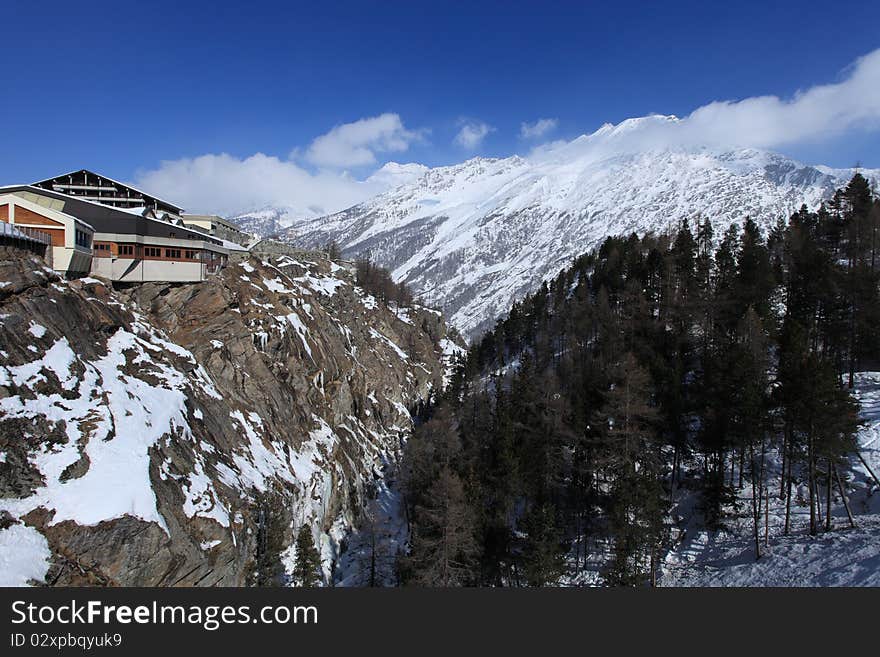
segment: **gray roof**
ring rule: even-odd
[[[223,241],[200,231],[161,220],[139,215],[120,209],[31,185],[16,185],[0,188],[0,193],[29,192],[65,202],[62,212],[73,216],[91,225],[96,232],[123,234],[134,234],[152,237],[172,237],[185,239],[190,238],[222,246]]]
[[[184,210],[178,206],[134,187],[130,185],[116,180],[107,176],[85,169],[80,169],[55,176],[51,178],[32,183],[34,186],[55,191],[52,187],[53,184],[62,184],[64,178],[81,174],[87,174],[106,181],[135,193],[135,195],[143,198],[143,200],[156,206],[158,209],[172,212],[176,214],[181,214]],[[108,197],[108,201],[113,199]]]

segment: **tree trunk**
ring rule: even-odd
[[[745,448],[743,447],[740,451],[739,472],[738,489],[742,490],[743,484],[743,474],[745,458]]]
[[[837,482],[838,488],[849,519],[850,526],[855,529],[856,525],[849,504],[848,499],[843,486],[842,481],[836,466],[835,464],[833,467],[833,473]]]
[[[756,561],[761,558],[759,531],[760,505],[761,507],[760,490],[757,484],[757,474],[755,470],[755,464],[754,451],[751,444],[749,448],[750,454],[752,494],[751,499],[753,522],[753,535],[755,547],[755,557]]]
[[[732,489],[735,486],[736,458],[736,450],[734,446],[731,451],[730,460],[731,458],[730,481],[730,485]],[[721,458],[722,466],[724,465],[724,459],[722,454]],[[722,477],[722,485],[723,483],[724,477]]]
[[[375,525],[371,517],[370,521],[371,525],[370,526],[370,567],[369,586],[372,588],[377,586],[376,559],[376,538]]]
[[[678,442],[674,445],[673,462],[670,485],[670,504],[674,504],[674,498],[675,488],[678,476],[679,447]]]
[[[792,487],[793,443],[792,438],[789,438],[789,456],[787,460],[787,473],[784,472],[786,484],[786,492],[785,496],[786,502],[786,507],[784,529],[783,534],[788,536],[790,529],[791,505]]]
[[[832,529],[832,516],[831,512],[832,496],[831,487],[832,489],[832,481],[831,460],[830,457],[826,460],[826,504],[825,531],[829,533]]]
[[[815,466],[813,450],[813,444],[812,427],[808,439],[808,481],[809,493],[810,515],[810,534],[815,536],[817,533],[817,527],[816,516],[817,512],[815,494]]]
[[[860,451],[857,451],[857,454],[861,462],[874,480],[877,485],[880,486],[880,480],[870,467],[861,454]]]
[[[785,493],[786,469],[788,458],[789,427],[789,421],[786,419],[783,435],[782,458],[782,462],[780,482],[780,491],[779,498],[784,500]]]

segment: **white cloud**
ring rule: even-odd
[[[321,171],[313,173],[292,162],[259,153],[243,159],[222,153],[162,162],[157,169],[138,172],[135,177],[135,185],[178,204],[191,212],[204,212],[228,215],[271,205],[292,208],[296,216],[305,217],[338,211],[355,204],[387,189],[387,183],[379,179],[357,180],[345,173]]]
[[[594,148],[599,152],[606,146],[616,152],[627,150],[635,151],[678,146],[717,146],[735,148],[775,148],[798,143],[817,142],[855,130],[880,128],[880,48],[859,59],[847,68],[842,79],[836,83],[814,86],[787,99],[771,96],[752,97],[736,101],[716,101],[700,107],[683,118],[654,116],[621,123],[616,126],[606,125],[588,138],[574,141]]]
[[[520,132],[520,137],[524,139],[534,139],[539,138],[556,129],[559,120],[555,118],[542,118],[530,124],[526,122],[521,123]]]
[[[335,168],[357,167],[376,164],[376,152],[405,152],[411,144],[422,139],[424,131],[407,130],[398,114],[386,113],[380,115],[337,126],[325,134],[316,138],[305,152],[305,160],[318,167]]]
[[[460,129],[454,139],[454,143],[467,150],[475,150],[481,145],[486,136],[495,130],[495,128],[482,121],[471,119],[463,119],[459,121]]]
[[[424,172],[423,167],[388,165],[364,179],[357,179],[338,168],[377,164],[377,153],[401,153],[423,136],[424,131],[407,129],[397,114],[386,114],[338,126],[314,140],[305,151],[304,159],[319,169],[312,171],[294,159],[281,159],[259,153],[243,159],[222,153],[162,162],[156,169],[138,172],[135,184],[193,211],[227,214],[273,205],[293,208],[297,216],[312,216],[341,210],[387,189],[392,185]],[[611,153],[680,146],[705,146],[773,148],[808,141],[818,141],[860,129],[880,129],[880,49],[855,61],[837,83],[815,86],[786,99],[770,96],[709,103],[681,119],[657,116],[602,127],[592,135],[566,143],[555,142],[532,149],[533,157],[548,158],[561,149],[576,149],[586,157],[598,157]],[[476,150],[494,127],[475,119],[461,119],[455,143],[468,150]],[[542,119],[531,125],[523,124],[522,135],[551,119]]]
[[[412,143],[424,139],[427,130],[408,130],[397,114],[387,113],[335,127],[312,141],[301,158],[315,166],[316,171],[300,164],[300,149],[293,149],[288,160],[259,153],[242,158],[223,153],[161,162],[156,169],[138,171],[135,176],[136,185],[178,204],[191,212],[205,212],[229,215],[271,206],[287,208],[291,216],[302,218],[340,211],[424,173],[422,165],[388,163],[363,179],[357,179],[342,168],[377,165],[376,153],[405,152]]]

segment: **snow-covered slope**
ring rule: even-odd
[[[747,485],[740,493],[740,510],[728,509],[730,516],[723,531],[711,532],[706,530],[699,515],[694,513],[693,498],[685,498],[677,513],[689,516],[689,521],[681,530],[677,542],[663,560],[660,582],[665,586],[880,586],[880,488],[873,476],[880,474],[880,372],[857,373],[855,395],[860,403],[864,424],[858,435],[860,456],[853,455],[848,501],[854,515],[856,527],[850,529],[842,500],[835,490],[833,497],[833,532],[810,536],[806,484],[799,484],[796,493],[796,502],[792,509],[792,533],[786,537],[781,534],[785,516],[784,501],[773,495],[769,507],[770,535],[762,557],[756,561],[755,556]],[[779,473],[777,461],[772,475],[778,480]]]
[[[679,219],[709,216],[720,229],[749,215],[767,226],[804,204],[815,206],[851,177],[852,171],[805,166],[781,155],[750,149],[735,150],[689,146],[670,148],[655,137],[661,129],[678,124],[675,117],[651,116],[606,126],[589,135],[522,157],[499,159],[476,158],[457,165],[428,170],[418,179],[342,212],[297,223],[287,230],[287,239],[303,246],[316,246],[335,239],[347,254],[366,256],[392,269],[395,279],[408,281],[425,302],[442,307],[460,330],[472,337],[509,309],[512,301],[524,295],[609,234],[663,230]]]
[[[237,213],[230,219],[245,231],[264,237],[273,236],[298,223],[321,216],[345,206],[341,204],[328,208],[311,205],[293,204],[269,204]],[[363,189],[362,198],[367,198],[379,193],[394,189],[418,179],[427,172],[428,168],[421,164],[388,162],[360,184]]]

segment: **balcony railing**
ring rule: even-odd
[[[51,236],[46,232],[20,225],[4,222],[0,222],[0,241],[7,243],[11,243],[35,253],[42,255],[46,263],[49,267],[53,267],[53,250],[51,247]],[[43,245],[41,249],[39,245]]]
[[[18,224],[11,224],[4,222],[0,222],[0,235],[13,238],[28,240],[50,245],[51,243],[51,237],[48,233],[31,228]]]

